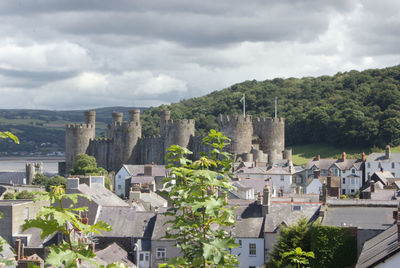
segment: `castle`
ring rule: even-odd
[[[117,170],[124,164],[165,164],[165,155],[168,147],[175,144],[190,149],[195,157],[202,151],[208,150],[202,143],[202,137],[195,136],[195,121],[192,119],[170,120],[170,111],[162,111],[160,115],[160,136],[142,137],[142,132],[140,118],[140,110],[129,110],[129,121],[123,121],[123,114],[118,112],[112,112],[112,121],[107,130],[107,138],[95,138],[95,111],[85,111],[85,124],[66,124],[66,168],[67,173],[71,168],[77,154],[85,153],[96,158],[98,165],[108,170]],[[285,159],[291,159],[291,150],[285,150],[284,143],[284,118],[256,118],[252,120],[251,116],[238,116],[220,115],[218,119],[219,128],[231,141],[229,151],[234,154],[236,161],[255,162],[261,166],[271,164],[276,160]]]

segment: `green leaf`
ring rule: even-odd
[[[16,144],[19,144],[20,143],[18,137],[14,135],[10,132],[0,132],[0,138],[9,138],[13,140]]]

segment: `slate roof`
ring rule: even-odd
[[[131,184],[135,183],[146,184],[150,184],[155,182],[154,177],[150,176],[132,176],[131,179]]]
[[[390,158],[386,159],[385,153],[370,153],[372,154],[368,155],[367,160],[369,162],[375,161],[388,162],[400,162],[400,153],[390,153]]]
[[[90,196],[92,201],[102,206],[125,206],[125,207],[129,206],[129,205],[116,195],[110,191],[100,184],[93,183],[90,187],[86,184],[79,184],[78,190],[83,194],[86,194]]]
[[[341,185],[341,180],[339,176],[330,176],[328,177],[331,177],[331,187],[333,188],[342,186]],[[320,184],[326,183],[327,185],[327,178],[328,176],[320,176],[317,179],[322,183]],[[307,180],[307,185],[308,185],[313,182],[315,178],[312,177]]]
[[[26,173],[24,172],[0,172],[0,184],[24,184],[24,180],[26,177]]]
[[[112,229],[110,232],[102,232],[102,236],[107,237],[132,237],[130,236],[139,237],[151,237],[151,233],[154,227],[155,213],[136,211],[136,209],[131,207],[102,207],[99,211],[99,215],[97,220],[101,220],[111,225]]]
[[[165,206],[168,202],[164,198],[157,194],[151,191],[147,193],[141,193],[140,197],[140,201],[146,203],[150,203],[152,207],[157,207],[159,208]]]
[[[266,184],[269,184],[268,181],[267,182],[265,178],[239,178],[238,182],[244,186],[247,187],[253,188],[255,191],[255,193],[262,192],[265,187]]]
[[[321,206],[320,203],[292,202],[271,202],[269,213],[266,215],[264,228],[264,232],[275,232],[278,227],[283,223],[287,226],[295,224],[301,217],[304,217],[310,221],[314,221],[318,217]],[[293,207],[296,206],[301,206],[301,210],[294,210]]]
[[[288,168],[278,167],[273,167],[269,169],[266,172],[266,174],[270,175],[274,175],[277,174],[279,175],[284,174],[289,175],[292,173],[290,172],[289,172]]]
[[[3,249],[4,250],[0,251],[0,259],[2,258],[7,259],[11,259],[15,260],[15,255],[11,246],[7,243],[3,245]],[[15,267],[17,266],[12,266]],[[1,235],[0,237],[1,239]]]
[[[377,171],[373,173],[375,174],[372,174],[371,178],[374,178],[375,176],[380,180],[386,185],[388,184],[388,180],[390,179],[394,179],[394,177],[391,172],[385,170],[383,171]]]
[[[366,241],[364,244],[356,266],[360,268],[369,267],[373,267],[379,263],[383,262],[388,258],[400,252],[400,242],[398,239],[398,235],[397,224],[395,224],[390,227],[381,233],[377,235],[371,239]]]
[[[242,183],[239,181],[234,181],[233,180],[232,185],[237,188],[237,190],[241,191],[245,191],[253,188],[248,186],[247,186]]]
[[[332,226],[343,227],[347,226],[356,227],[360,229],[380,230],[384,230],[394,223],[393,216],[393,211],[396,209],[393,207],[377,207],[355,206],[344,206],[342,207],[328,207],[326,212],[322,223],[323,225]]]
[[[144,166],[146,165],[123,165],[131,176],[143,176],[144,174]],[[166,176],[167,174],[167,173],[165,165],[152,165],[152,176]]]
[[[234,173],[239,175],[242,174],[266,174],[266,170],[262,168],[258,167],[249,167],[245,166],[240,168]]]
[[[114,243],[101,250],[95,252],[97,256],[93,259],[97,262],[98,265],[102,265],[107,266],[107,264],[110,264],[118,261],[118,262],[123,264],[128,267],[137,267],[133,262],[128,259],[128,253],[123,249],[115,243]],[[88,262],[84,262],[82,266],[84,267],[88,267],[93,268],[98,266],[96,265]]]
[[[231,228],[227,228],[231,233],[232,237],[243,238],[263,238],[263,227],[264,217],[262,217],[261,206],[254,203],[252,203],[247,206],[241,206],[237,207],[234,211],[236,218],[236,222],[235,226]]]
[[[322,159],[318,160],[314,159],[310,159],[306,165],[305,169],[310,169],[314,166],[322,170],[328,170],[332,165],[336,165],[339,169],[344,170],[349,170],[353,165],[356,169],[360,170],[363,163],[360,159],[345,159],[347,160],[343,161],[340,159]]]

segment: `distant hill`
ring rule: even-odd
[[[278,97],[278,116],[286,118],[286,145],[319,144],[363,148],[382,147],[387,144],[394,146],[400,145],[400,65],[387,68],[358,71],[340,72],[333,76],[293,78],[278,78],[262,81],[246,81],[201,97],[184,100],[177,103],[146,109],[141,116],[143,136],[159,134],[158,124],[160,110],[170,109],[172,118],[196,118],[197,134],[203,134],[210,129],[217,128],[217,115],[222,114],[242,114],[242,107],[240,101],[242,94],[246,93],[246,106],[248,114],[264,117],[271,117],[274,113],[274,98]],[[21,145],[15,145],[10,142],[0,141],[0,152],[35,152],[64,151],[65,141],[65,123],[84,122],[83,111],[10,110],[0,110],[0,130],[11,130],[21,138]],[[111,111],[123,111],[126,119],[127,112],[131,107],[108,107],[97,109],[97,135],[102,135],[111,119]]]
[[[80,123],[84,122],[83,110],[61,111],[40,110],[26,109],[0,109],[0,130],[4,131],[7,130],[11,131],[19,137],[21,142],[18,146],[10,141],[4,140],[0,140],[0,155],[8,155],[12,153],[21,154],[28,154],[32,153],[39,154],[46,154],[54,152],[64,152],[65,148],[65,124],[70,123]],[[104,134],[106,129],[107,124],[111,122],[111,115],[112,111],[123,112],[125,119],[128,118],[128,110],[136,108],[132,107],[106,107],[96,109],[96,135],[100,136]],[[142,111],[148,108],[140,108]]]
[[[276,78],[271,80],[259,81],[254,80],[242,82],[225,89],[213,92],[205,96],[186,100],[174,104],[149,109],[142,116],[146,122],[146,134],[157,134],[158,115],[160,110],[166,108],[170,109],[172,118],[195,118],[197,131],[201,134],[212,128],[217,128],[217,114],[242,114],[242,107],[240,101],[242,94],[246,93],[246,106],[248,114],[260,116],[274,116],[274,98],[278,96],[278,116],[286,118],[286,145],[315,144],[326,144],[356,147],[370,147],[377,146],[381,147],[387,144],[395,146],[400,144],[400,65],[388,68],[359,71],[340,72],[333,76],[308,77],[300,78]]]

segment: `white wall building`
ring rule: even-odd
[[[264,262],[264,238],[236,238],[236,241],[240,246],[232,249],[232,254],[237,255],[240,262],[239,268],[247,268],[251,267],[258,268],[263,266]]]
[[[374,172],[381,171],[388,171],[396,178],[400,178],[400,153],[391,153],[390,146],[387,146],[385,153],[372,153],[368,156],[366,160],[365,167],[366,181]]]

